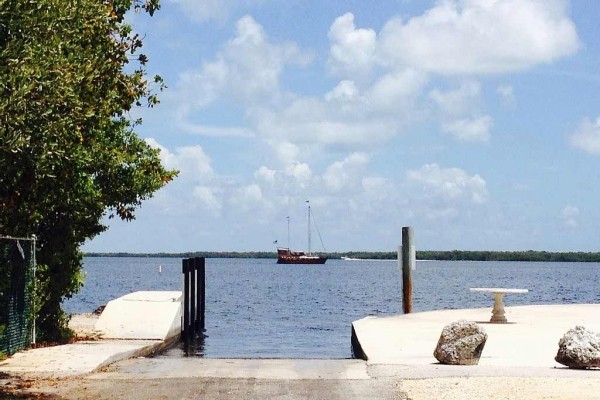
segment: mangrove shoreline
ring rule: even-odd
[[[432,251],[425,250],[416,252],[417,260],[466,261],[515,261],[538,262],[600,262],[600,252],[569,252],[525,251],[469,251],[463,250],[441,251]],[[193,252],[169,253],[165,252],[155,253],[136,253],[118,252],[114,253],[92,252],[84,253],[84,257],[148,257],[171,258],[190,258],[194,257],[217,258],[261,258],[272,259],[276,258],[275,252],[260,251],[256,252],[210,251],[197,251]],[[358,251],[344,252],[320,253],[331,259],[340,259],[344,257],[365,260],[397,260],[397,251],[386,252]]]

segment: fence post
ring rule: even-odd
[[[413,227],[402,227],[402,278],[403,298],[402,302],[403,308],[403,312],[407,314],[412,312],[412,281],[411,270],[414,269],[414,265],[415,261],[413,257],[414,252],[413,233]]]

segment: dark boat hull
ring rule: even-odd
[[[307,255],[303,252],[294,252],[289,249],[285,248],[278,248],[278,255],[277,264],[323,264],[327,261],[327,257],[312,255]]]
[[[324,257],[306,257],[304,258],[278,258],[277,263],[278,264],[324,264],[328,258]]]

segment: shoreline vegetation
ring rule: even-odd
[[[566,252],[528,251],[467,251],[463,250],[441,251],[416,251],[416,260],[454,261],[514,261],[537,262],[600,262],[600,252]],[[221,251],[198,251],[194,252],[168,253],[134,253],[120,252],[110,253],[92,252],[84,253],[84,257],[148,257],[171,258],[190,258],[194,257],[217,258],[276,258],[276,253],[267,251],[247,252]],[[350,251],[346,252],[320,253],[331,259],[340,259],[344,257],[360,260],[397,260],[397,252]]]

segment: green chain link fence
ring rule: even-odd
[[[35,238],[15,238],[0,235],[0,353],[10,355],[32,344],[34,325],[34,286],[35,264]]]

